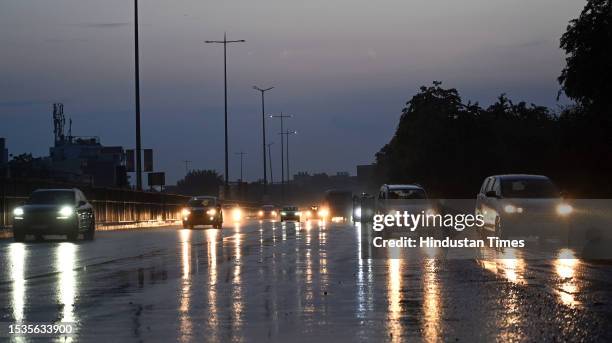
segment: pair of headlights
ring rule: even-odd
[[[188,209],[187,208],[183,209],[181,213],[185,217],[189,216],[191,213],[192,212]],[[206,214],[212,216],[216,214],[217,213],[216,209],[210,209],[206,211]]]
[[[74,213],[74,208],[70,206],[63,206],[58,210],[56,219],[69,219]],[[14,219],[21,220],[24,218],[25,212],[23,208],[19,207],[18,207],[13,210]]]
[[[556,213],[561,216],[566,216],[572,213],[573,212],[573,208],[570,204],[562,203],[556,206]],[[518,214],[523,213],[523,207],[518,207],[511,204],[507,204],[509,205],[504,206],[504,211],[509,214],[520,213]]]

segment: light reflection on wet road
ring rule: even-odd
[[[366,259],[368,230],[358,225],[311,223],[278,223],[247,221],[239,225],[229,225],[222,229],[189,230],[174,228],[109,232],[100,232],[95,242],[69,242],[15,243],[1,240],[0,301],[3,322],[22,321],[32,322],[75,321],[80,331],[75,340],[120,341],[192,341],[198,338],[208,341],[316,340],[335,341],[401,341],[412,339],[430,342],[464,340],[610,340],[612,324],[612,267],[592,264],[576,259],[572,250],[560,250],[555,260],[530,260],[519,249],[488,253],[486,260],[447,260],[427,258],[443,254],[435,249],[389,259]]]

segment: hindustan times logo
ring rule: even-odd
[[[426,213],[424,210],[416,214],[405,211],[396,211],[396,214],[377,214],[373,216],[373,230],[377,231],[381,231],[387,227],[404,228],[414,231],[418,228],[452,228],[460,232],[466,228],[471,228],[476,227],[481,228],[485,224],[483,215],[479,214],[448,214]]]

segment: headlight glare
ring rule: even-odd
[[[563,203],[558,205],[556,210],[559,215],[564,216],[571,214],[573,212],[573,208],[571,205]]]
[[[19,207],[18,207],[13,210],[13,215],[17,217],[20,217],[24,215],[24,211],[23,208]]]
[[[70,206],[62,206],[58,212],[58,219],[66,219],[70,217],[74,213],[74,209]]]

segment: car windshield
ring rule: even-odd
[[[74,192],[70,191],[37,191],[32,194],[27,202],[29,204],[45,205],[62,204],[74,204],[75,200]]]
[[[274,208],[274,206],[270,205],[266,205],[262,206],[262,209],[265,211],[272,211]]]
[[[549,179],[512,179],[508,180],[501,180],[501,186],[502,196],[508,198],[556,198],[560,196],[559,192],[555,185]]]
[[[192,199],[188,201],[188,206],[193,207],[202,207],[213,206],[216,204],[215,203],[214,199]]]
[[[287,211],[297,211],[297,207],[285,207],[284,210]]]
[[[388,198],[391,199],[425,199],[426,197],[424,190],[416,188],[412,189],[390,189],[388,194]]]

